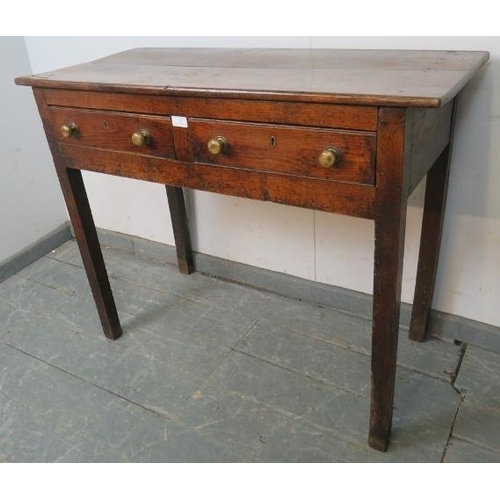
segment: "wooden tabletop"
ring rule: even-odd
[[[346,50],[318,49],[192,49],[141,48],[123,52],[91,62],[39,75],[17,78],[15,83],[37,87],[170,95],[234,97],[366,105],[377,105],[407,107],[439,107],[454,97],[489,58],[489,52],[469,51]]]

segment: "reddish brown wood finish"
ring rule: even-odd
[[[198,162],[223,166],[240,167],[262,171],[285,173],[298,176],[324,179],[361,184],[374,185],[375,133],[358,133],[309,127],[296,127],[209,120],[191,119],[189,123],[189,133],[193,160]],[[319,157],[323,150],[331,145],[341,152],[341,162],[330,168],[324,168],[319,163]],[[208,141],[217,136],[222,136],[228,141],[228,150],[215,156],[206,149]]]
[[[435,285],[441,238],[443,220],[449,174],[451,153],[451,146],[447,146],[427,175],[425,200],[416,284],[409,335],[410,340],[421,342],[425,339]]]
[[[377,187],[374,206],[375,228],[374,282],[373,315],[372,354],[371,362],[372,370],[372,382],[369,443],[371,447],[383,451],[387,448],[391,430],[396,370],[396,361],[399,325],[401,288],[406,212],[406,194],[407,171],[404,167],[405,127],[405,110],[384,108],[379,111],[379,120],[377,150]]]
[[[177,255],[179,271],[183,274],[187,275],[192,273],[194,269],[193,264],[193,257],[189,233],[187,216],[183,191],[181,187],[165,186],[168,200],[172,223]]]
[[[88,109],[122,111],[137,113],[160,115],[180,115],[189,117],[208,118],[281,124],[287,124],[372,131],[376,131],[377,121],[377,108],[372,106],[354,106],[319,104],[310,103],[306,107],[300,102],[260,101],[246,99],[177,97],[121,93],[99,92],[46,89],[47,102],[51,105],[77,107]]]
[[[183,188],[166,185],[166,189],[171,217],[174,236],[179,269],[182,274],[191,274],[194,270],[194,261],[189,231],[189,227],[184,195]],[[179,160],[190,161],[191,157],[188,141],[187,129],[180,127],[173,127],[173,131],[176,155]]]
[[[309,179],[255,171],[194,163],[168,160],[73,146],[63,144],[61,151],[72,168],[95,171],[170,185],[179,186],[254,199],[355,216],[369,219],[373,217],[373,206],[375,191],[373,187],[314,179]]]
[[[105,336],[114,341],[121,336],[122,331],[100,246],[85,188],[81,172],[77,170],[58,167],[57,170],[59,179],[83,262]]]
[[[122,333],[80,170],[88,170],[166,184],[180,270],[189,274],[193,263],[183,188],[191,188],[366,218],[375,220],[375,248],[372,359],[372,391],[369,442],[374,449],[385,450],[389,441],[393,409],[407,195],[429,170],[415,298],[410,337],[423,340],[434,286],[449,167],[451,124],[451,102],[489,57],[486,52],[412,51],[136,49],[86,64],[38,76],[18,78],[16,83],[35,87],[36,98],[58,175],[105,334],[114,340]],[[334,145],[344,152],[341,165],[325,172],[316,162],[321,150]],[[206,143],[212,135],[225,135],[231,146],[226,154],[214,157],[206,152]],[[139,128],[149,129],[154,138],[150,146],[137,148],[130,143],[130,135]],[[76,122],[81,133],[64,140],[59,131],[63,122]],[[189,128],[172,127],[170,115],[186,116]],[[270,135],[277,140],[273,148],[270,143]]]
[[[34,89],[35,98],[40,112],[53,157],[56,170],[61,186],[83,262],[105,336],[113,340],[121,337],[122,331],[97,234],[81,173],[80,171],[68,168],[65,159],[59,153],[57,146],[57,139],[54,135],[49,111],[44,99],[43,90]]]
[[[155,117],[134,114],[90,111],[84,111],[80,109],[51,107],[49,116],[58,141],[62,144],[71,144],[81,146],[98,148],[170,158],[174,158],[175,156],[170,117]],[[149,143],[139,147],[134,145],[131,140],[132,134],[144,128],[149,131],[151,138]],[[78,126],[78,132],[66,139],[59,131],[61,126],[73,122]]]
[[[423,342],[425,338],[434,289],[441,237],[441,233],[449,171],[450,148],[448,146],[443,152],[427,175],[426,190],[419,255],[416,285],[410,325],[409,338],[414,341]]]
[[[435,109],[412,109],[408,110],[406,127],[408,141],[407,141],[405,153],[406,159],[406,167],[409,171],[407,193],[410,195],[426,174],[438,158],[450,141],[452,130],[453,100],[441,108]]]

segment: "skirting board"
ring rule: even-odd
[[[215,257],[195,252],[195,268],[198,272],[272,292],[292,299],[301,300],[371,318],[372,310],[372,296],[367,294],[339,287],[324,284]],[[500,328],[451,314],[432,310],[430,320],[429,331],[432,336],[450,340],[457,340],[495,351],[500,353]],[[151,241],[136,237],[98,228],[101,245],[133,253],[144,258],[156,260],[176,265],[177,263],[175,248],[169,245]],[[411,304],[402,304],[400,323],[402,328],[408,329],[410,320]]]
[[[61,225],[32,244],[6,259],[0,263],[0,283],[16,273],[25,267],[29,265],[72,238],[69,221]]]

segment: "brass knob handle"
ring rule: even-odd
[[[329,146],[323,150],[319,157],[319,163],[322,167],[326,168],[330,168],[339,163],[341,159],[341,154],[339,150],[335,147]]]
[[[226,151],[228,147],[228,143],[226,139],[224,137],[220,136],[216,136],[208,141],[207,146],[208,150],[211,154],[216,155],[222,153]]]
[[[67,138],[71,137],[71,136],[76,134],[78,132],[78,128],[76,124],[74,122],[70,122],[72,123],[62,125],[60,130],[62,135]]]
[[[151,134],[148,130],[144,129],[140,129],[132,134],[131,139],[133,144],[138,147],[149,144],[151,141]]]

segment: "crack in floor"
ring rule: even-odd
[[[441,458],[440,463],[444,463],[447,451],[450,444],[451,438],[454,437],[453,434],[454,427],[462,405],[465,399],[466,393],[461,391],[455,387],[455,382],[459,373],[467,348],[467,344],[459,342],[461,347],[459,357],[455,371],[451,376],[450,384],[453,389],[459,396],[460,400],[455,413],[450,427],[450,431],[445,444]]]
[[[449,447],[450,441],[453,436],[453,432],[454,428],[460,409],[465,398],[465,394],[458,393],[460,394],[460,400],[455,413],[451,424],[450,429],[445,446],[444,447],[443,452],[441,456],[440,463],[444,463],[445,457]]]
[[[200,388],[204,387],[206,381],[212,377],[221,367],[232,353],[236,353],[253,358],[286,371],[294,373],[320,383],[332,386],[340,391],[349,393],[362,398],[366,397],[337,384],[317,377],[307,372],[285,366],[280,363],[276,363],[271,360],[243,351],[241,344],[252,332],[259,320],[255,320],[238,338],[234,343],[226,343],[224,355],[201,384]],[[454,398],[449,408],[449,415],[451,423],[448,435],[441,456],[440,461],[444,463],[452,438],[479,446],[475,443],[463,438],[453,436],[454,428],[468,392],[457,389],[455,383],[460,372],[468,344],[460,343],[459,355],[454,370],[452,366],[448,373],[449,377],[446,381],[460,397],[455,411],[456,400]],[[159,409],[139,403],[67,370],[27,352],[4,341],[3,343],[10,348],[58,370],[108,393],[128,403],[138,407],[166,420],[182,422],[182,420]],[[306,421],[303,424],[324,434],[329,435],[360,447],[359,443],[347,436],[338,433],[333,429]],[[257,404],[265,406],[287,418],[294,421],[301,420],[302,416],[286,411],[281,408],[270,405],[247,394],[241,396]],[[267,294],[285,298],[293,302],[302,302],[321,308],[327,307],[292,298],[264,289],[217,277],[207,275],[220,281],[224,281],[248,288],[262,291]],[[322,338],[293,331],[287,332],[292,335],[301,337],[305,336],[350,351],[363,356],[369,356],[369,353]],[[172,295],[200,303],[196,300],[147,286],[125,278],[110,275],[110,278],[131,283],[139,289],[149,289],[164,294]],[[31,282],[66,293],[71,293],[38,281],[34,278],[27,277],[20,274],[19,277],[26,281]],[[443,379],[413,367],[398,363],[398,365],[430,378]],[[200,430],[220,422],[220,419],[195,426],[194,430]],[[81,266],[48,255],[48,258],[80,269]],[[361,314],[356,314],[341,310],[342,313],[354,316],[360,319],[367,319]],[[446,436],[448,424],[443,428],[442,441]],[[136,258],[141,258],[141,256],[128,252],[124,252]],[[199,389],[190,397],[196,399],[198,396]],[[17,310],[23,310],[14,305],[10,306]],[[435,459],[438,458],[440,450],[438,448]],[[78,328],[74,325],[69,326],[73,329]],[[481,446],[485,449],[490,449],[486,446]]]

